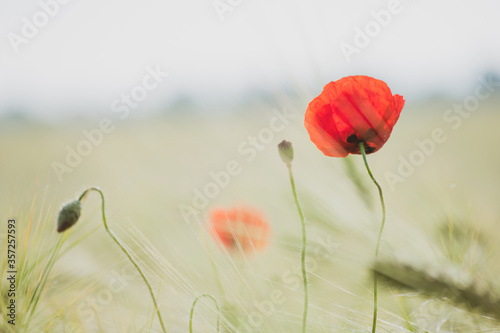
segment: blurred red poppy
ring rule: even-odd
[[[305,118],[305,125],[311,140],[325,155],[335,157],[344,157],[350,154],[361,154],[359,144],[363,142],[367,154],[373,153],[379,150],[389,138],[393,128],[398,119],[405,102],[404,98],[399,95],[393,95],[386,83],[368,76],[349,76],[327,84],[320,95],[311,101],[306,111]]]
[[[243,207],[228,209],[215,209],[210,212],[210,229],[212,234],[217,241],[228,250],[236,250],[240,248],[245,253],[250,253],[263,250],[267,245],[270,234],[270,226],[261,213],[257,210]]]

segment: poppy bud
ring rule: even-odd
[[[81,202],[78,200],[76,200],[64,205],[59,214],[57,226],[57,232],[62,232],[68,229],[75,224],[78,220],[80,216],[81,212]]]
[[[284,163],[288,165],[293,161],[294,155],[292,144],[291,142],[284,140],[278,145],[278,151],[279,149],[280,156]]]

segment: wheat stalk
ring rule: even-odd
[[[458,272],[451,267],[442,266],[430,268],[419,268],[411,264],[385,261],[377,261],[372,270],[373,273],[378,275],[385,282],[400,288],[418,291],[429,296],[446,300],[453,305],[464,307],[469,310],[479,312],[484,315],[488,315],[500,321],[500,297],[494,292],[494,288],[486,288],[482,287],[478,279],[475,279],[463,272]]]

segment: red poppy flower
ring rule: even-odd
[[[344,157],[350,154],[361,154],[359,144],[363,142],[367,154],[373,153],[379,150],[389,138],[393,128],[398,119],[405,102],[402,96],[393,94],[385,82],[366,76],[349,76],[327,84],[320,95],[311,101],[305,115],[305,125],[311,140],[325,155],[335,157]]]
[[[270,234],[270,227],[268,223],[263,217],[261,213],[253,209],[240,207],[231,209],[215,209],[210,212],[210,229],[212,234],[217,241],[228,250],[235,250],[240,248],[245,253],[250,253],[262,250],[267,246],[267,242]]]

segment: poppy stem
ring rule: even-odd
[[[383,230],[385,225],[386,217],[386,211],[384,198],[381,186],[379,184],[373,175],[367,161],[365,149],[363,141],[359,145],[360,149],[363,159],[364,163],[370,177],[378,189],[382,210],[382,220],[380,230],[378,235],[375,253],[375,261],[377,261],[379,253],[381,238]],[[378,301],[378,295],[377,272],[374,272],[374,309],[373,316],[372,333],[376,332],[377,319],[378,307],[377,303]]]
[[[306,236],[306,225],[303,213],[297,196],[295,184],[292,169],[291,163],[287,163],[290,179],[291,185],[296,206],[301,220],[302,232],[302,249],[301,253],[302,273],[304,289],[304,300],[303,321],[302,332],[304,333],[306,332],[306,328],[308,309],[308,282],[306,268],[306,243],[307,245]]]
[[[197,303],[201,298],[206,297],[210,298],[215,304],[217,311],[217,332],[220,332],[220,309],[217,301],[212,295],[208,294],[203,294],[199,296],[198,296],[193,303],[191,308],[189,322],[189,333],[193,333],[193,328],[192,328],[194,312],[195,311],[195,307]]]
[[[79,199],[80,202],[87,196],[90,191],[95,191],[99,193],[101,197],[102,201],[101,209],[102,211],[102,218],[104,226],[107,232],[116,244],[117,244],[137,270],[148,288],[153,302],[155,307],[156,312],[162,328],[163,333],[167,332],[155,297],[151,286],[148,280],[142,270],[135,261],[126,249],[117,238],[113,232],[109,229],[106,218],[105,213],[105,199],[103,193],[98,187],[92,187],[83,192]]]

